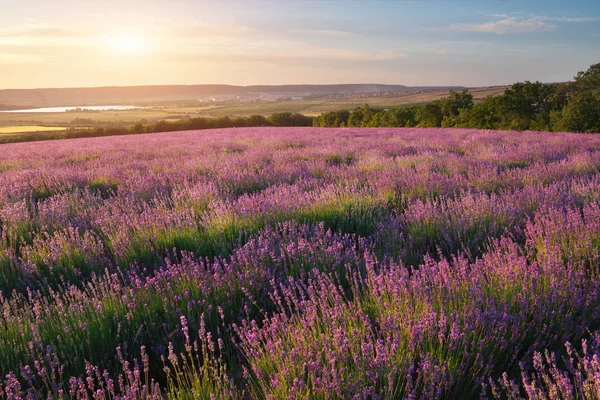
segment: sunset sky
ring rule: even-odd
[[[313,83],[383,83],[413,85],[457,85],[474,86],[511,83],[524,80],[563,81],[600,60],[600,2],[596,0],[580,1],[541,0],[537,1],[466,1],[456,0],[434,1],[401,0],[379,1],[271,1],[113,0],[95,1],[0,0],[0,88],[70,87],[120,85],[221,83],[239,85]]]

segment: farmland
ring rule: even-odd
[[[600,383],[600,135],[455,129],[377,128],[239,128],[0,145],[0,399],[51,398],[85,399],[310,398],[549,398],[551,394],[596,396]]]
[[[22,133],[37,132],[50,132],[61,131],[67,129],[64,127],[50,127],[46,126],[26,125],[20,126],[14,126],[4,127],[0,128],[0,134]]]
[[[297,112],[312,116],[325,112],[358,107],[368,103],[373,106],[387,108],[427,103],[441,98],[448,95],[448,90],[433,90],[422,93],[398,93],[385,96],[370,96],[336,99],[261,101],[246,103],[235,101],[223,101],[212,103],[200,103],[195,99],[149,103],[150,107],[130,110],[111,111],[76,111],[53,113],[16,113],[8,112],[0,113],[0,129],[14,126],[33,125],[67,126],[74,127],[105,126],[129,126],[140,122],[145,123],[162,120],[178,120],[186,118],[205,117],[221,117],[225,116],[244,117],[255,114],[265,116],[281,112]],[[506,87],[496,88],[475,88],[471,90],[476,101],[480,101],[489,95],[497,95],[502,93]]]

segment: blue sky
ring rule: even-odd
[[[217,83],[240,84],[343,83],[391,83],[411,85],[456,85],[475,86],[511,83],[524,80],[563,81],[600,60],[600,1],[572,1],[450,0],[340,1],[293,0],[199,1],[184,0],[158,1],[92,1],[0,0],[0,88],[97,86],[110,85]]]

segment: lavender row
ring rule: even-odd
[[[20,305],[13,300],[2,305],[6,319],[22,329],[30,325],[34,338],[23,347],[25,366],[20,368],[34,384],[49,378],[44,371],[28,372],[47,364],[65,373],[80,356],[83,370],[92,354],[85,348],[76,349],[77,336],[87,337],[87,347],[97,340],[98,330],[116,317],[106,313],[104,304],[122,302],[122,320],[114,333],[119,353],[109,352],[116,363],[131,346],[143,346],[142,356],[149,366],[160,364],[161,357],[177,360],[172,343],[189,342],[190,326],[198,328],[205,339],[207,325],[224,338],[231,338],[228,328],[236,332],[234,343],[219,342],[221,355],[234,356],[239,350],[248,363],[244,388],[252,397],[315,398],[383,396],[387,398],[476,396],[492,382],[517,374],[520,366],[535,359],[537,352],[584,338],[597,324],[600,311],[597,259],[589,258],[590,264],[571,259],[574,249],[567,245],[574,241],[586,248],[598,235],[588,228],[600,222],[600,209],[590,204],[581,213],[554,209],[543,210],[527,227],[528,251],[507,237],[495,241],[481,258],[470,264],[464,257],[438,261],[428,260],[417,270],[410,270],[388,259],[377,261],[367,243],[357,244],[352,236],[338,236],[322,229],[314,231],[305,226],[286,225],[264,234],[238,251],[228,264],[217,262],[209,266],[188,258],[147,278],[122,284],[114,276],[99,280],[87,294],[72,287],[69,300],[65,294],[51,302],[23,299]],[[209,382],[234,385],[221,366]],[[63,340],[53,341],[50,333],[37,331],[41,326],[64,332]],[[568,218],[572,227],[567,236],[554,224]],[[212,352],[204,350],[202,362],[223,362]],[[190,380],[180,371],[178,391]],[[542,241],[552,251],[542,252],[533,244]],[[157,347],[142,345],[144,339],[161,345]],[[7,344],[17,351],[19,339]],[[160,315],[163,324],[150,328]],[[146,385],[139,375],[135,387]]]
[[[127,268],[136,263],[151,266],[161,263],[173,248],[189,250],[204,256],[228,254],[267,224],[293,219],[309,222],[325,221],[329,227],[363,235],[371,235],[377,223],[393,214],[415,213],[421,205],[440,199],[440,204],[468,192],[474,196],[503,194],[517,190],[530,191],[532,198],[540,186],[577,184],[577,177],[594,177],[599,163],[596,140],[570,134],[524,139],[516,135],[468,131],[416,130],[377,130],[378,140],[372,140],[362,131],[327,131],[325,136],[306,130],[291,129],[279,134],[251,129],[234,138],[229,130],[212,134],[178,133],[166,140],[163,136],[147,136],[142,143],[127,138],[65,142],[61,147],[51,143],[43,154],[38,152],[39,144],[6,146],[0,178],[0,219],[2,223],[2,241],[0,248],[4,293],[31,287],[42,281],[42,286],[81,282],[107,266]],[[413,260],[403,260],[411,264],[419,262],[424,250],[431,250],[431,244],[413,247]]]
[[[451,130],[377,129],[373,130],[245,129],[12,145],[0,155],[0,369],[5,379],[2,392],[6,398],[190,398],[218,397],[273,398],[439,398],[491,396],[526,396],[540,378],[552,390],[545,369],[572,379],[575,368],[539,358],[542,351],[562,353],[566,342],[578,343],[598,327],[600,141],[594,136],[566,134],[530,134]],[[594,384],[594,378],[574,378],[572,385]]]

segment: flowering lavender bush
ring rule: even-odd
[[[600,328],[600,136],[559,133],[527,133],[440,129],[363,129],[247,128],[3,145],[0,156],[0,398],[10,399],[363,398],[598,398],[597,333]],[[585,342],[581,351],[567,344]]]
[[[563,359],[564,369],[559,368],[556,353],[547,350],[535,353],[533,359],[533,372],[528,372],[523,366],[522,377],[522,385],[518,385],[514,380],[509,380],[505,373],[497,382],[490,380],[490,386],[494,397],[516,399],[526,396],[530,398],[551,400],[576,398],[589,399],[597,399],[600,394],[600,384],[599,380],[600,370],[600,333],[596,330],[590,340],[583,340],[581,353],[568,342],[566,344],[566,355]]]

